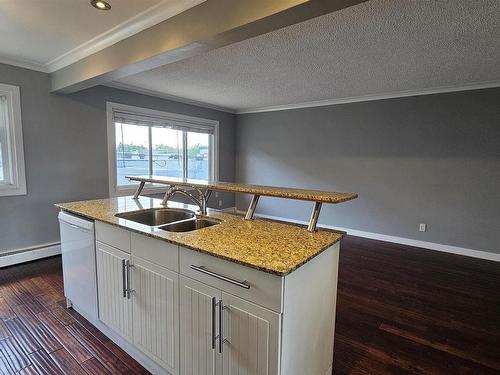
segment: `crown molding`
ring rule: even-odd
[[[6,55],[0,55],[0,63],[19,67],[46,73],[51,73],[127,38],[139,32],[155,25],[182,12],[206,1],[207,0],[162,0],[161,2],[132,17],[101,34],[93,38],[65,53],[46,63],[42,63]]]
[[[246,110],[236,110],[203,102],[167,94],[158,91],[145,89],[134,86],[116,82],[114,82],[104,85],[106,86],[151,96],[206,108],[212,109],[234,114],[246,114],[278,111],[343,104],[399,98],[417,96],[484,89],[500,87],[500,81],[489,81],[469,84],[465,85],[447,86],[416,90],[412,90],[352,97],[335,99],[331,99],[293,104],[264,107]]]
[[[245,114],[277,111],[334,105],[360,102],[381,100],[406,97],[426,95],[482,89],[500,87],[500,80],[496,81],[481,82],[469,84],[452,86],[447,86],[423,89],[402,91],[386,93],[366,95],[361,96],[332,99],[282,105],[263,107],[245,110],[236,110],[235,114]]]
[[[155,25],[182,12],[206,1],[206,0],[163,0],[154,6],[149,8],[144,11],[80,45],[48,62],[44,66],[47,72],[51,73],[60,69],[129,37],[139,32]]]
[[[47,68],[42,64],[33,61],[17,58],[10,56],[4,55],[0,55],[0,63],[4,64],[23,68],[28,69],[45,73],[48,73]]]
[[[145,89],[130,85],[117,82],[111,82],[104,85],[103,86],[127,91],[159,98],[191,105],[200,107],[234,114],[236,112],[231,109],[207,103],[167,94],[163,93],[153,90]]]

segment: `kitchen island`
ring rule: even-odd
[[[162,200],[141,196],[136,198],[124,197],[58,204],[63,211],[95,221],[98,317],[88,319],[151,372],[161,374],[241,374],[324,375],[332,372],[339,243],[346,233],[321,229],[309,233],[303,226],[261,219],[245,220],[240,216],[209,209],[206,214],[189,217],[196,207],[173,202],[163,205]],[[184,216],[180,223],[195,220],[210,223],[200,229],[180,232],[162,224],[145,222],[145,217],[159,212]]]

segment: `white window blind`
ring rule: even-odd
[[[140,113],[132,113],[118,110],[114,112],[114,119],[115,123],[119,123],[131,125],[168,128],[170,129],[191,132],[207,134],[214,134],[215,126],[206,123],[198,122],[194,120],[184,119],[181,121],[171,118],[167,116],[163,117]]]

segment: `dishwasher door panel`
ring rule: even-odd
[[[80,225],[71,223],[61,218],[60,223],[64,287],[65,296],[76,306],[91,317],[97,319],[98,314],[97,295],[96,266],[94,231],[93,225]]]

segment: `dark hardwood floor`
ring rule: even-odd
[[[335,374],[500,374],[500,263],[354,237],[348,237],[341,244],[334,362]]]
[[[61,263],[59,256],[16,266],[0,269],[0,374],[93,374],[148,374],[147,371],[72,309],[65,309]]]
[[[342,243],[337,308],[334,374],[500,374],[500,265],[496,263],[348,236]],[[12,267],[0,269],[0,374],[142,374],[148,372],[74,311],[65,309],[60,258],[56,257]]]

